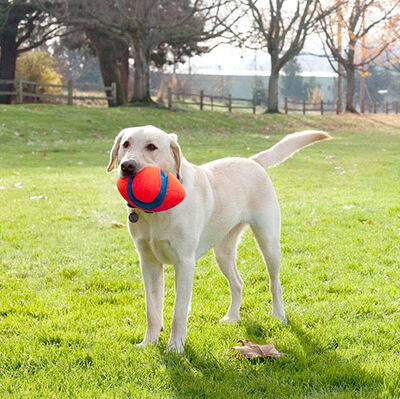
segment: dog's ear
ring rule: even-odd
[[[177,179],[181,181],[181,162],[182,156],[180,147],[177,141],[178,141],[177,137],[178,136],[174,133],[169,134],[169,135],[171,139],[171,144],[170,144],[173,155],[175,160],[176,168],[176,173]]]
[[[115,163],[119,149],[122,137],[122,132],[120,132],[115,139],[113,146],[110,152],[110,159],[109,163],[107,167],[107,172],[111,172],[114,169]]]

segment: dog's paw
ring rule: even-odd
[[[135,345],[138,348],[144,347],[148,345],[157,345],[158,343],[158,339],[156,340],[151,340],[153,341],[145,339],[143,341]]]
[[[239,316],[233,316],[225,315],[224,317],[220,319],[220,322],[223,323],[231,323],[238,322],[240,318]]]
[[[273,316],[280,320],[281,323],[285,325],[289,324],[288,323],[288,321],[284,313],[282,314],[283,313],[277,314],[273,313]]]
[[[183,353],[184,349],[184,347],[183,343],[174,341],[175,342],[169,342],[169,343],[166,349],[166,352]]]

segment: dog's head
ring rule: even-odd
[[[176,175],[179,180],[181,177],[181,151],[177,141],[177,137],[175,133],[169,134],[153,126],[144,126],[124,129],[117,135],[110,153],[110,161],[107,168],[108,172],[112,171],[117,162],[119,165],[119,173],[120,177],[133,176],[146,166],[156,166],[161,168],[168,173],[170,172]]]

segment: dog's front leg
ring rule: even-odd
[[[175,299],[174,312],[171,330],[171,334],[167,349],[169,351],[182,352],[184,349],[184,345],[186,336],[188,315],[191,297],[193,282],[193,278],[195,267],[195,259],[189,259],[181,262],[178,262],[175,266]]]
[[[157,343],[162,326],[163,320],[163,293],[164,289],[163,272],[163,268],[162,264],[152,257],[141,256],[141,270],[144,282],[146,301],[146,311],[147,325],[145,337],[143,341],[139,346],[145,345],[151,343]]]

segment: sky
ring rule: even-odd
[[[246,70],[251,71],[270,71],[270,57],[266,50],[256,50],[241,49],[231,45],[224,44],[217,47],[209,53],[200,56],[192,57],[190,62],[193,73],[203,70],[211,69],[212,70],[233,71],[235,70],[242,71]],[[302,71],[307,72],[331,72],[332,70],[328,62],[325,58],[308,55],[302,55],[298,57]],[[323,50],[318,37],[314,37],[315,44],[309,43],[305,49],[305,51],[319,54],[323,54]],[[178,71],[188,71],[189,67],[189,62],[178,66]]]
[[[232,71],[238,70],[257,71],[270,71],[270,58],[266,49],[258,51],[240,48],[227,44],[221,44],[210,52],[202,55],[191,58],[190,62],[193,74],[200,70],[205,70],[209,69],[213,70]],[[302,55],[297,58],[303,72],[331,72],[333,71],[328,61],[325,57],[318,57],[307,55]],[[322,43],[320,37],[316,34],[312,34],[307,38],[304,51],[308,53],[324,54]],[[249,17],[244,17],[237,26],[239,30],[245,32],[251,28],[251,21]],[[178,71],[183,71],[188,72],[189,68],[189,63],[178,66]],[[286,4],[290,4],[291,0]]]

